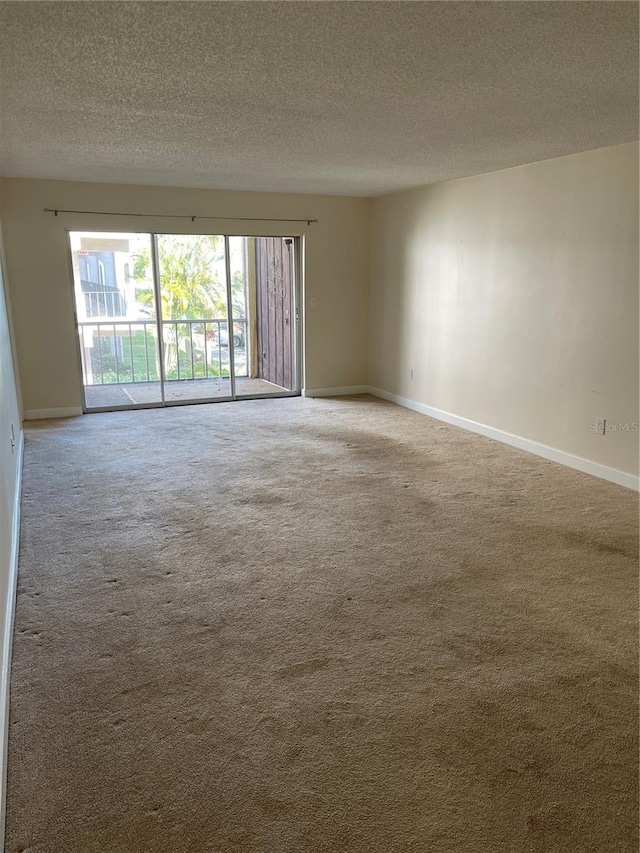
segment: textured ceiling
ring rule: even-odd
[[[629,2],[557,2],[0,2],[0,173],[4,175],[187,186],[375,195],[638,139],[638,3]]]

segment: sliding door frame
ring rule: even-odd
[[[301,286],[303,271],[302,266],[301,235],[283,234],[278,235],[252,234],[218,234],[224,238],[227,309],[227,324],[229,343],[229,363],[231,395],[183,400],[167,400],[164,358],[164,343],[160,275],[157,243],[158,237],[167,234],[185,236],[209,236],[187,232],[147,231],[108,229],[67,229],[67,246],[73,309],[76,353],[80,381],[83,413],[88,414],[174,407],[192,405],[302,396],[302,309]],[[156,303],[156,331],[158,343],[161,401],[147,403],[134,403],[124,406],[87,407],[82,354],[80,343],[71,239],[71,233],[102,233],[141,234],[150,236],[154,298]],[[293,274],[292,299],[294,318],[293,373],[296,387],[292,390],[284,389],[280,392],[272,392],[238,395],[236,391],[235,356],[233,341],[233,315],[229,244],[229,237],[258,238],[268,236],[282,239],[291,238],[294,255],[292,260]]]
[[[231,396],[232,400],[236,400],[235,352],[234,337],[234,322],[232,296],[229,235],[224,234],[225,261],[226,295],[227,333],[229,356],[229,367],[231,387]]]
[[[160,285],[160,271],[158,251],[157,234],[150,234],[153,284],[154,295],[156,310],[156,332],[158,344],[161,401],[159,407],[166,407],[166,393],[165,384],[166,380],[165,369],[165,358],[162,307]],[[137,406],[141,404],[133,404]]]

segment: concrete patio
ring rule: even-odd
[[[85,386],[85,397],[87,409],[129,407],[135,405],[149,405],[162,402],[160,382],[144,382],[142,383],[112,384]],[[206,400],[231,397],[231,385],[228,379],[201,379],[168,381],[165,385],[165,401],[170,402]],[[236,394],[240,397],[287,392],[287,389],[258,378],[236,378]]]

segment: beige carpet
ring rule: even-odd
[[[100,415],[30,427],[27,433],[20,569],[13,665],[9,756],[7,853],[409,853],[551,853],[619,853],[637,850],[637,495],[617,487],[371,398],[272,400]]]

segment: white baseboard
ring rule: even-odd
[[[367,391],[372,395],[392,402],[417,412],[482,435],[563,465],[614,483],[632,490],[640,491],[640,477],[592,461],[511,433],[464,418],[370,386]]]
[[[11,536],[11,551],[7,584],[7,598],[5,604],[2,655],[0,663],[0,736],[2,740],[0,747],[0,839],[4,839],[6,816],[7,767],[10,697],[10,683],[13,631],[17,586],[20,524],[20,506],[22,479],[22,466],[24,443],[23,434],[20,430],[17,448],[16,476]]]
[[[30,420],[49,419],[75,417],[83,415],[83,411],[81,407],[66,407],[62,408],[42,409],[24,411],[24,420]]]
[[[364,385],[356,386],[344,386],[329,388],[322,388],[304,389],[301,396],[308,397],[326,397],[352,395],[363,394],[369,393],[369,387]]]

